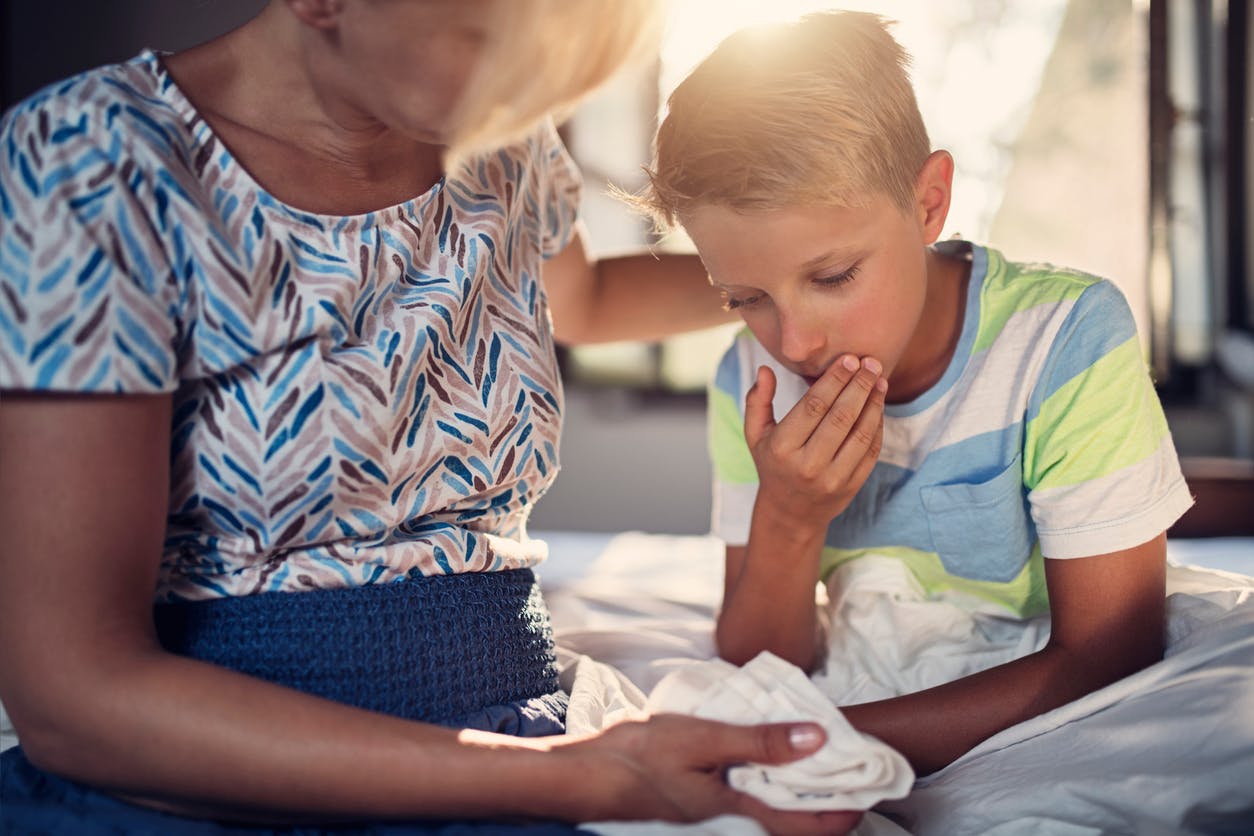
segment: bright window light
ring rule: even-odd
[[[668,23],[656,71],[631,74],[589,103],[573,121],[571,148],[586,175],[584,210],[594,252],[607,255],[648,241],[642,222],[604,193],[610,183],[632,190],[641,185],[640,167],[648,161],[656,102],[663,103],[676,84],[725,37],[740,28],[837,8],[873,12],[895,22],[891,31],[912,57],[911,77],[933,147],[952,152],[956,165],[953,201],[942,237],[957,236],[996,247],[1015,260],[1052,262],[1112,278],[1128,296],[1143,337],[1148,333],[1147,272],[1148,235],[1147,44],[1144,0],[1098,4],[1080,0],[848,0],[839,4],[817,0],[667,0]],[[643,364],[636,376],[644,385],[683,390],[702,388],[730,335],[725,330],[669,341],[658,350],[644,352],[611,346],[575,350],[570,367],[573,381],[622,383],[626,366]],[[662,249],[690,249],[682,235],[662,243]]]

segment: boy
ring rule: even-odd
[[[1049,611],[1052,635],[1043,650],[923,692],[844,708],[852,724],[900,749],[920,774],[936,770],[999,730],[1080,697],[1157,661],[1163,654],[1165,531],[1191,503],[1125,300],[1111,283],[1073,271],[1010,263],[992,250],[962,242],[936,243],[947,214],[954,164],[948,152],[931,150],[905,69],[907,58],[876,15],[836,12],[730,37],[676,90],[658,135],[652,185],[640,199],[664,225],[683,224],[728,306],[740,312],[748,328],[722,359],[711,394],[711,448],[716,470],[715,532],[727,541],[724,600],[716,631],[720,656],[740,664],[766,649],[810,670],[821,653],[814,584],[839,564],[873,552],[903,559],[926,589],[1024,618]]]

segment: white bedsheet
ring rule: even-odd
[[[1169,654],[1163,662],[1087,697],[995,735],[940,772],[919,779],[907,799],[883,804],[860,825],[858,834],[925,834],[1254,833],[1254,578],[1254,539],[1170,541]],[[715,656],[711,630],[722,587],[722,546],[714,537],[555,533],[534,534],[549,541],[551,558],[538,572],[550,606],[574,712],[584,712],[584,723],[608,723],[632,714],[666,673]],[[915,639],[887,645],[898,655],[895,664],[860,662],[862,676],[839,674],[831,662],[821,687],[838,703],[855,701],[883,689],[900,692],[945,674],[945,665],[984,667],[1039,646],[1045,635],[1041,625],[984,624],[985,656],[938,662],[941,644],[970,638],[955,621],[931,643]],[[763,831],[749,820],[724,818],[697,826],[600,822],[589,827],[605,836],[755,836]],[[892,570],[868,570],[852,580],[893,596]],[[0,750],[17,743],[0,709]],[[871,631],[875,646],[882,647],[893,630]],[[842,664],[867,650],[846,644]],[[1224,568],[1230,573],[1181,568],[1181,563]],[[873,595],[856,598],[869,613],[878,605]],[[856,621],[859,614],[835,606],[835,617]],[[600,663],[583,665],[581,683],[580,653]],[[833,586],[833,606],[846,593]],[[846,628],[846,642],[858,638]]]
[[[1163,662],[1076,702],[1006,730],[981,744],[945,769],[917,781],[907,799],[882,804],[865,821],[860,833],[893,832],[894,822],[917,834],[1010,833],[1254,833],[1254,578],[1181,565],[1184,561],[1254,572],[1254,540],[1170,541],[1168,654]],[[611,664],[646,695],[667,673],[714,655],[711,626],[721,590],[722,547],[714,538],[628,534],[600,539],[587,535],[550,535],[551,561],[540,571],[560,647]],[[838,705],[913,690],[1031,652],[1047,639],[1044,620],[1024,624],[988,616],[975,617],[909,592],[908,578],[888,563],[868,561],[834,580],[828,613],[838,622],[832,660],[815,681]],[[635,831],[631,825],[616,825],[605,834],[712,832],[668,828]],[[741,832],[755,833],[753,824],[740,822]],[[955,653],[962,646],[976,646],[974,653]]]

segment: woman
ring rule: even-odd
[[[255,20],[211,43],[170,57],[148,53],[46,89],[5,116],[0,181],[0,526],[0,692],[23,742],[3,756],[3,822],[8,832],[227,832],[246,823],[408,820],[400,832],[420,832],[435,819],[698,819],[729,811],[755,816],[777,832],[840,832],[853,816],[780,814],[727,788],[720,773],[734,761],[784,762],[813,752],[823,741],[815,725],[739,728],[665,716],[578,741],[560,738],[565,697],[558,689],[548,622],[531,570],[544,548],[524,535],[527,512],[555,474],[561,398],[552,341],[654,336],[719,318],[696,260],[588,260],[574,222],[579,179],[544,113],[564,106],[608,75],[641,41],[652,19],[640,0],[592,4],[547,0],[276,0]]]

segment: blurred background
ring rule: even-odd
[[[945,233],[996,246],[1011,259],[1049,261],[1110,277],[1132,304],[1178,448],[1202,479],[1239,478],[1248,487],[1254,467],[1254,226],[1249,210],[1254,191],[1254,70],[1248,56],[1254,28],[1247,0],[844,0],[667,0],[667,31],[654,58],[620,77],[584,104],[560,130],[585,175],[583,214],[596,255],[648,248],[688,250],[682,235],[658,241],[645,223],[607,194],[610,187],[639,188],[651,136],[670,90],[719,40],[737,28],[829,8],[872,10],[897,22],[893,32],[913,56],[912,78],[934,147],[950,149],[958,164],[953,205]],[[560,477],[533,515],[533,529],[702,533],[708,529],[710,471],[705,447],[704,386],[734,329],[721,328],[656,344],[616,344],[563,351],[567,406]],[[261,0],[6,0],[0,10],[0,107],[6,108],[44,84],[90,67],[131,57],[144,47],[173,51],[201,42],[240,24],[266,4]]]

